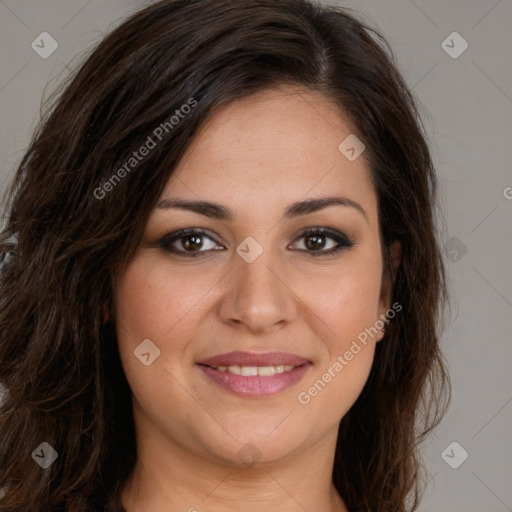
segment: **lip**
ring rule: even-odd
[[[233,394],[242,397],[255,398],[272,396],[278,394],[291,387],[300,381],[311,365],[311,363],[304,363],[303,365],[296,367],[292,370],[270,376],[244,376],[235,374],[228,372],[223,372],[206,365],[198,364],[198,368],[213,382]]]
[[[250,398],[266,397],[278,394],[298,383],[312,365],[310,361],[298,355],[279,352],[256,353],[244,352],[230,352],[205,359],[195,363],[198,367],[211,381],[235,395]],[[212,367],[223,366],[277,366],[275,365],[296,366],[291,370],[269,376],[244,376],[218,370]]]

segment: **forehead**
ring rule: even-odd
[[[364,154],[352,162],[337,148],[352,133],[353,129],[341,111],[320,93],[287,87],[276,90],[264,91],[232,102],[217,109],[202,126],[169,180],[162,197],[178,197],[192,200],[205,199],[228,204],[235,210],[251,206],[265,210],[275,207],[282,211],[283,206],[302,198],[341,194],[362,204],[372,219],[376,214],[376,198]]]

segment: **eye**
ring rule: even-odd
[[[299,239],[305,239],[306,243],[304,245],[307,249],[301,249],[309,253],[315,257],[333,254],[345,249],[353,247],[355,243],[342,233],[328,228],[314,227],[316,228],[311,228],[301,234]],[[337,242],[327,250],[323,250],[326,242],[329,239]]]
[[[181,256],[190,257],[197,257],[202,253],[206,253],[213,250],[225,250],[222,246],[217,245],[213,239],[204,230],[197,228],[187,228],[166,235],[157,242],[157,245],[165,251]],[[309,253],[315,257],[323,255],[329,255],[347,248],[353,247],[355,243],[342,233],[328,228],[314,227],[316,228],[310,228],[299,236],[298,240],[306,239],[304,245],[305,249],[299,249],[300,251]],[[325,246],[328,239],[336,243],[325,251]],[[210,240],[210,247],[204,243],[204,239]],[[296,241],[294,245],[298,245]]]
[[[195,228],[187,228],[166,235],[156,243],[164,250],[172,253],[186,256],[195,257],[201,253],[208,252],[204,250],[201,250],[204,246],[202,239],[206,238],[213,242],[213,239],[203,230]],[[207,247],[207,250],[221,250],[211,247]],[[181,245],[182,249],[176,248],[176,245]]]

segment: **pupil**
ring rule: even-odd
[[[184,247],[188,249],[200,248],[202,245],[201,239],[200,235],[189,235],[185,237],[185,240]],[[189,243],[190,240],[193,240],[193,243]]]
[[[322,248],[323,242],[322,244],[323,239],[323,235],[312,235],[308,237],[307,238],[308,241],[313,240],[313,243],[306,243],[307,247],[311,249],[315,249]]]

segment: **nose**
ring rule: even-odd
[[[272,331],[283,327],[293,321],[299,310],[298,298],[292,288],[292,284],[271,250],[264,250],[256,260],[249,263],[235,253],[233,259],[234,267],[227,278],[228,284],[222,297],[219,311],[222,321],[236,327],[245,329],[255,334],[259,334]]]

